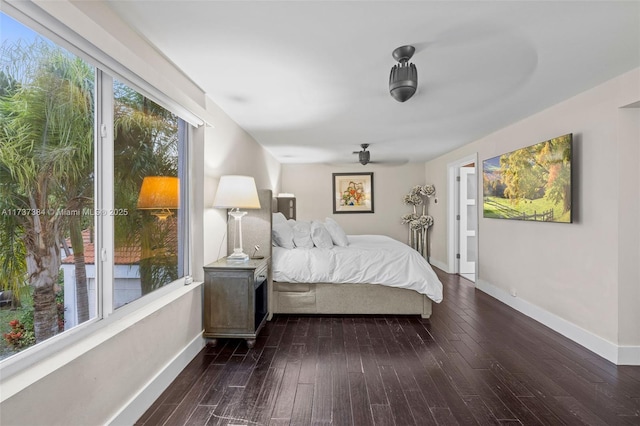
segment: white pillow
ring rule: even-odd
[[[321,222],[317,221],[313,221],[311,224],[311,235],[313,242],[318,248],[325,249],[331,249],[333,246],[333,242],[329,233],[325,227]]]
[[[281,223],[285,223],[288,221],[287,220],[283,213],[279,212],[277,212],[272,214],[272,225],[274,226]]]
[[[278,246],[288,249],[294,249],[294,244],[293,237],[294,237],[292,228],[287,222],[273,225],[272,230],[272,238],[274,243]]]
[[[331,237],[333,244],[342,247],[346,247],[349,243],[347,235],[338,223],[334,219],[327,217],[324,224]]]
[[[311,225],[309,222],[301,221],[297,221],[293,227],[294,243],[297,248],[305,248],[309,249],[314,247],[314,243],[311,237]]]

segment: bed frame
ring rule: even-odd
[[[413,290],[374,284],[342,284],[320,283],[306,284],[296,283],[274,282],[272,296],[272,312],[277,313],[325,314],[388,314],[419,315],[423,318],[429,318],[432,312],[431,299]]]
[[[274,282],[270,265],[268,274],[269,292],[269,319],[275,314],[375,314],[398,315],[419,315],[423,318],[430,318],[432,311],[432,302],[428,297],[413,290],[374,284],[362,284],[298,283]],[[277,210],[277,204],[270,190],[259,190],[261,209],[248,211],[242,222],[244,239],[243,244],[245,251],[250,255],[254,255],[254,245],[260,245],[260,251],[255,255],[271,256],[272,248],[271,234],[272,222],[272,213]],[[229,223],[228,235],[233,236],[233,223]],[[233,237],[228,239],[229,248],[232,252]]]

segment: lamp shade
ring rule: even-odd
[[[177,177],[163,176],[149,176],[144,178],[142,184],[138,199],[137,206],[138,209],[177,209],[179,205],[179,180]]]
[[[261,208],[258,196],[254,178],[249,176],[229,175],[221,176],[214,201],[214,207],[231,209],[232,208],[255,209]]]

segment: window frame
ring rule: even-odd
[[[96,336],[125,319],[143,315],[155,306],[159,300],[164,299],[193,282],[191,261],[192,257],[190,217],[191,213],[190,171],[192,162],[189,146],[192,142],[194,127],[203,123],[194,114],[186,113],[187,109],[179,105],[138,77],[133,78],[123,65],[117,64],[119,68],[126,71],[124,76],[97,58],[105,55],[61,23],[32,4],[19,6],[38,11],[30,17],[22,10],[4,1],[0,0],[4,13],[95,67],[94,120],[94,199],[95,209],[108,211],[114,209],[114,112],[113,79],[117,78],[178,117],[184,143],[179,144],[178,161],[182,164],[179,168],[181,212],[179,216],[178,231],[182,238],[181,248],[178,256],[179,268],[183,273],[181,277],[117,309],[113,307],[114,267],[114,216],[95,216],[94,223],[96,231],[96,316],[87,321],[0,361],[0,377],[3,382],[33,366],[49,359],[55,354],[73,347],[85,351],[94,345],[90,342],[100,337]],[[89,52],[76,46],[89,47]],[[139,85],[130,80],[138,80]],[[72,38],[76,43],[67,40]]]

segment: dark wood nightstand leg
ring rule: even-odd
[[[256,339],[246,339],[246,343],[248,348],[253,348],[256,342]]]

